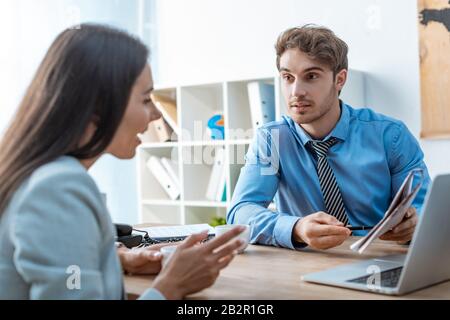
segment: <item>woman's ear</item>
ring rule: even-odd
[[[96,126],[94,127],[98,127],[98,125],[100,121],[100,117],[97,115],[95,113],[92,117],[91,122]]]
[[[80,142],[78,143],[78,147],[82,148],[81,147],[89,143],[97,130],[100,118],[96,115],[94,115],[91,120],[88,124],[84,132]]]

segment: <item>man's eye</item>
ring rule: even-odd
[[[291,80],[291,76],[289,75],[283,75],[282,78],[287,81],[290,81]]]
[[[309,80],[313,80],[318,78],[318,75],[314,73],[311,73],[307,75],[307,79]]]
[[[144,104],[147,105],[151,103],[153,101],[149,98],[145,100],[144,99]]]

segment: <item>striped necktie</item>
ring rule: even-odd
[[[333,216],[346,225],[348,224],[348,216],[347,216],[341,193],[334,174],[328,162],[327,157],[328,152],[331,147],[339,141],[333,137],[324,142],[318,141],[310,141],[309,145],[316,155],[318,160],[317,171],[322,192],[327,211],[327,213]]]

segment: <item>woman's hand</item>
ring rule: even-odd
[[[202,290],[213,285],[221,270],[229,264],[237,253],[236,250],[244,244],[242,240],[238,239],[233,239],[245,230],[244,227],[239,226],[218,237],[205,243],[199,243],[207,237],[208,232],[192,235],[180,244],[165,267],[154,281],[153,287],[158,290],[168,299],[181,299],[188,295]]]
[[[146,274],[150,275],[159,273],[161,269],[161,262],[162,256],[160,250],[163,246],[173,245],[173,243],[167,243],[165,244],[159,244],[143,248],[137,248],[129,249],[125,247],[119,248],[117,250],[118,255],[122,265],[123,270],[128,273],[133,274]]]

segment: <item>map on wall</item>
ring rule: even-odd
[[[450,138],[450,0],[418,0],[419,18],[420,60],[421,86],[422,114],[422,127],[421,136],[424,138]]]

